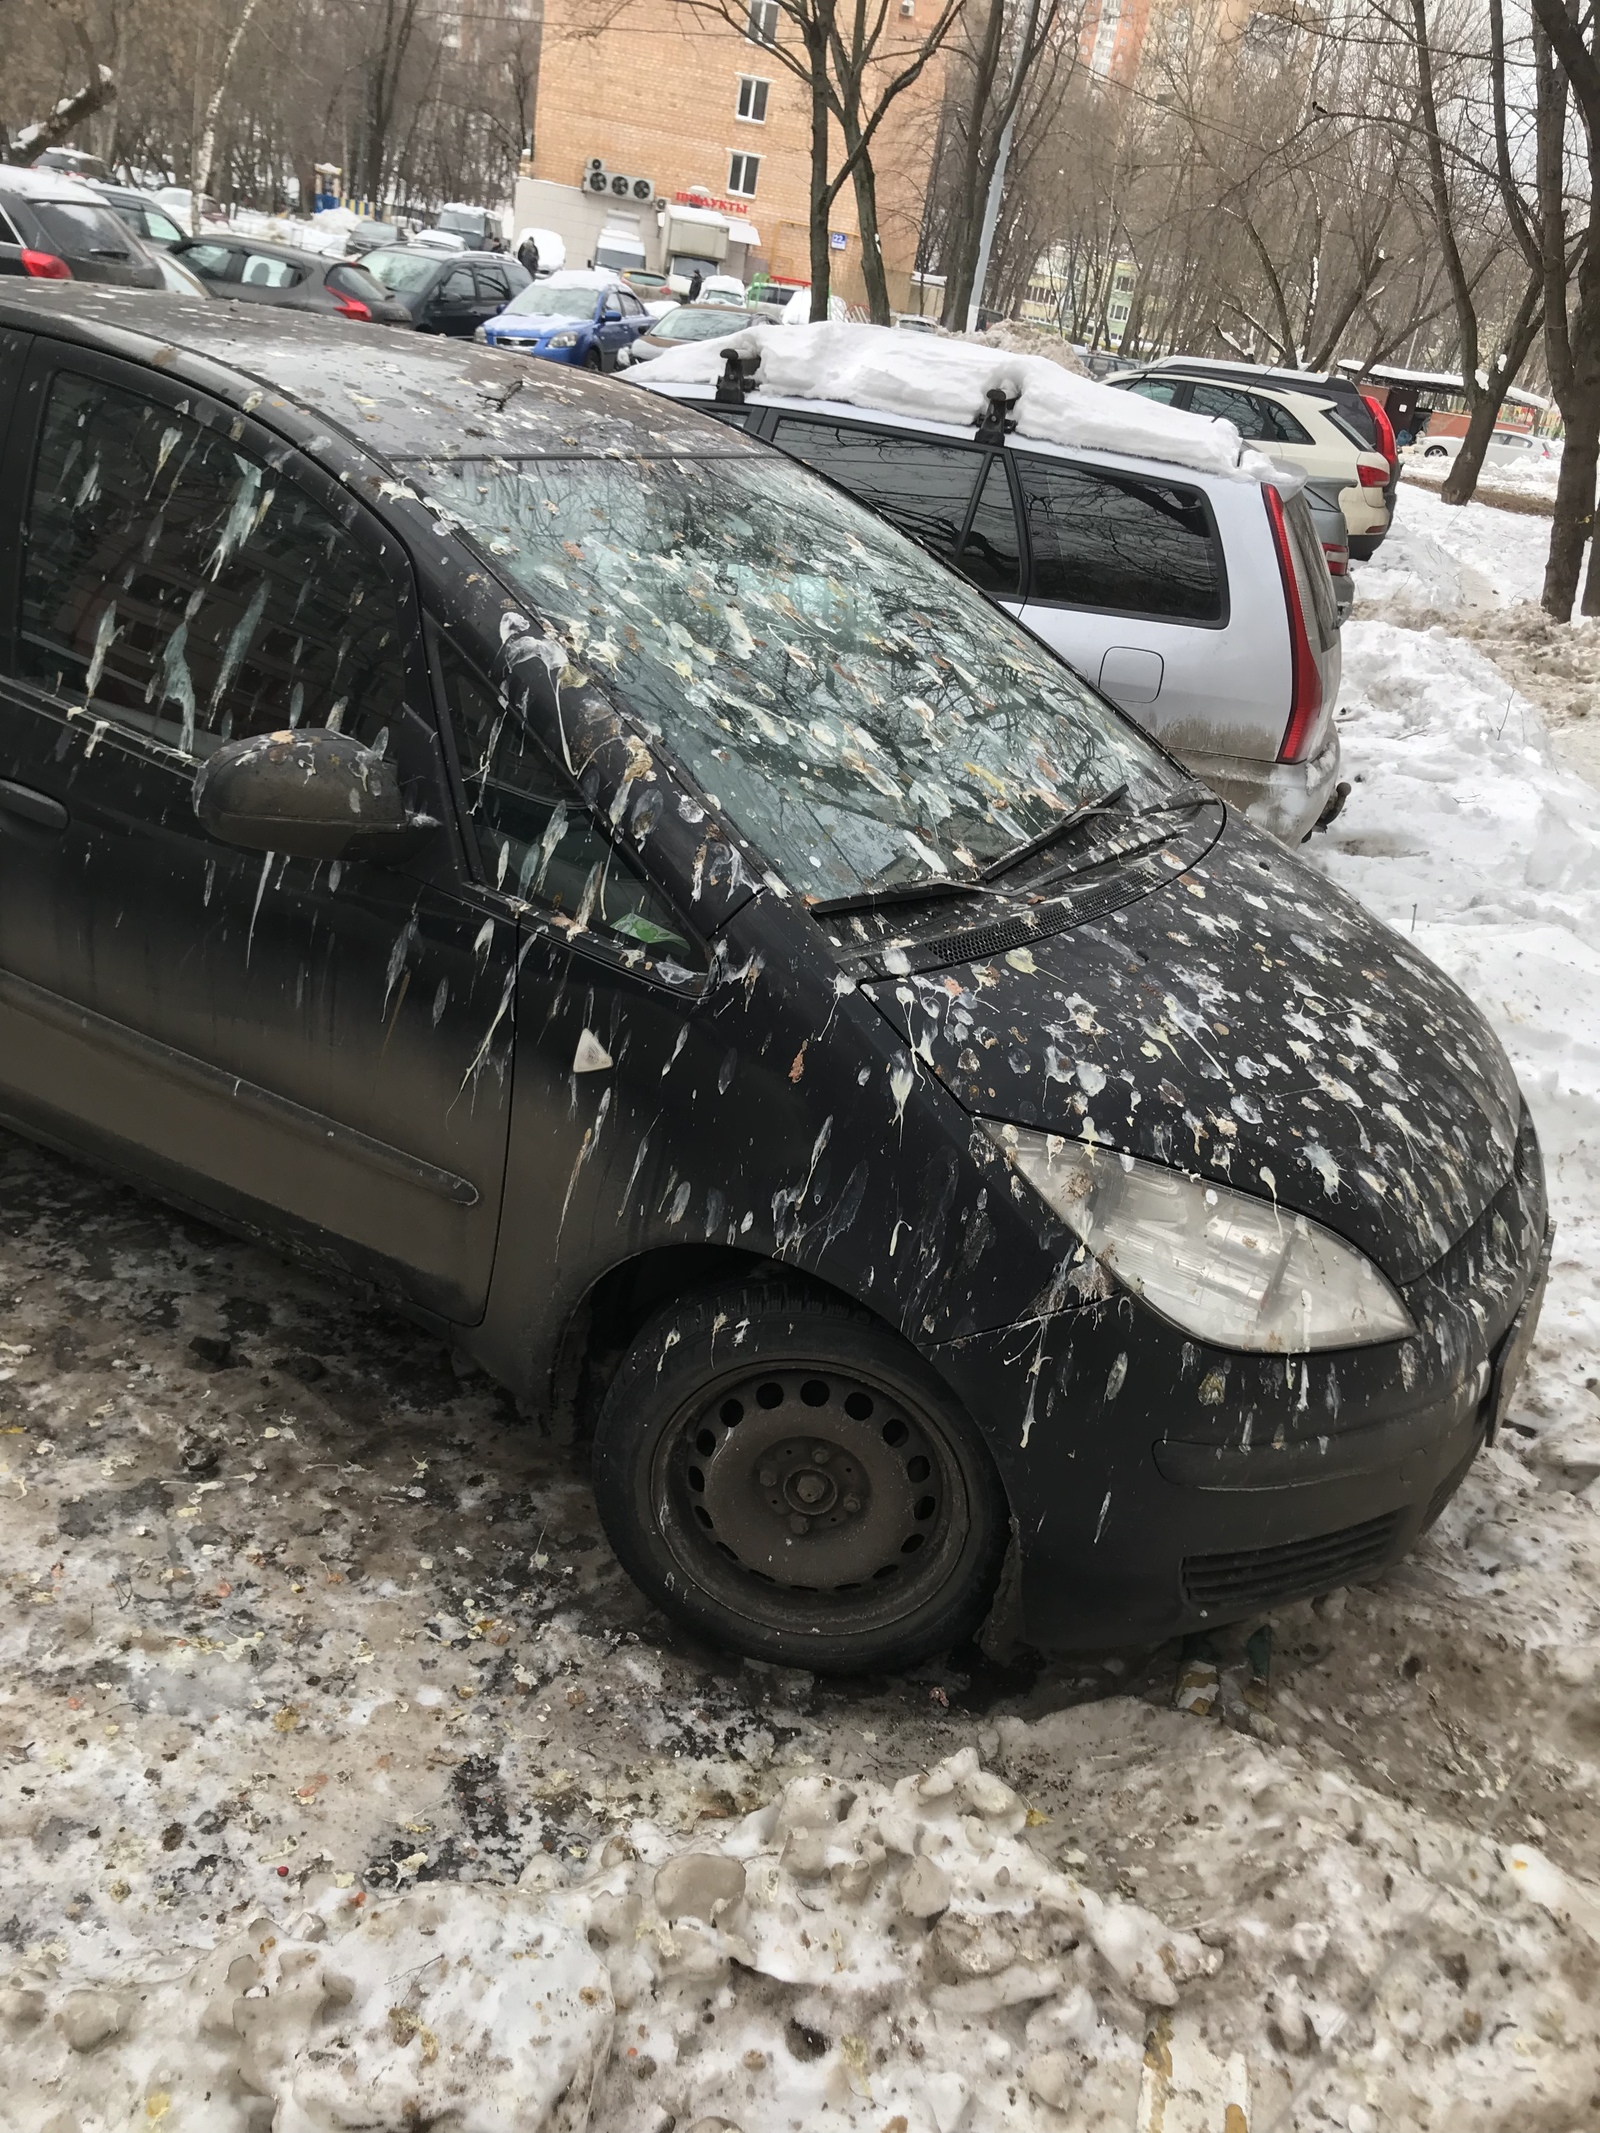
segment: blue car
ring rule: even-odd
[[[654,321],[635,295],[614,274],[570,269],[533,282],[480,329],[479,337],[488,344],[595,370],[613,371],[629,347]]]

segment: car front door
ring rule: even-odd
[[[242,247],[207,239],[189,242],[175,248],[174,256],[198,275],[220,296],[237,296],[239,275],[245,255]]]
[[[470,265],[462,264],[450,267],[436,286],[428,306],[427,325],[430,330],[457,337],[470,337],[479,321],[478,295]]]
[[[836,482],[945,561],[953,563],[995,598],[1015,600],[1020,592],[1016,522],[1004,464],[984,446],[923,438],[905,430],[781,413],[771,428],[771,442]]]
[[[474,324],[481,324],[500,313],[510,301],[513,292],[505,267],[497,262],[479,261],[473,264],[475,287]]]
[[[17,501],[0,528],[0,1111],[19,1125],[106,1160],[248,1228],[272,1232],[458,1323],[481,1315],[495,1247],[509,1112],[517,927],[464,873],[408,563],[397,541],[321,471],[237,411],[143,368],[41,340],[7,440],[0,492]],[[442,824],[423,852],[407,863],[319,863],[222,845],[202,832],[192,803],[196,770],[223,741],[294,727],[337,726],[395,762],[410,804]]]

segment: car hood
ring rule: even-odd
[[[1399,1283],[1433,1265],[1476,1220],[1511,1173],[1521,1106],[1517,1083],[1500,1044],[1474,1005],[1440,969],[1307,865],[1234,820],[1205,858],[1108,917],[963,966],[883,977],[865,987],[930,1072],[972,1113],[1083,1139],[1220,1179],[1314,1218],[1358,1246]]]
[[[567,331],[590,326],[594,323],[592,314],[581,314],[528,317],[499,314],[488,323],[495,332],[509,332],[521,335],[541,336],[552,331]]]

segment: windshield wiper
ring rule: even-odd
[[[845,915],[886,905],[964,895],[983,895],[996,893],[982,887],[978,880],[936,876],[923,881],[896,884],[877,890],[869,890],[848,896],[815,902],[806,906],[812,916]]]
[[[1203,784],[1191,784],[1170,798],[1135,809],[1130,819],[1139,821],[1187,807],[1193,808],[1217,797]],[[1122,844],[1085,863],[1090,866],[1140,855],[1167,842],[1171,832],[1161,831],[1130,844]],[[1069,875],[1087,870],[1069,861],[1027,884],[1029,896],[1035,896]]]
[[[1045,830],[980,868],[977,879],[986,882],[1013,868],[1020,862],[1044,850],[1088,820],[1115,807],[1127,796],[1128,784],[1125,780],[1096,798],[1079,806]]]

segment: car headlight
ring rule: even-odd
[[[1117,1280],[1187,1332],[1217,1346],[1291,1354],[1376,1343],[1406,1337],[1417,1329],[1389,1280],[1363,1254],[1309,1218],[1217,1182],[1084,1142],[988,1120],[980,1122],[1006,1158]]]
[[[542,345],[551,349],[564,349],[576,347],[579,337],[574,331],[550,335]]]

